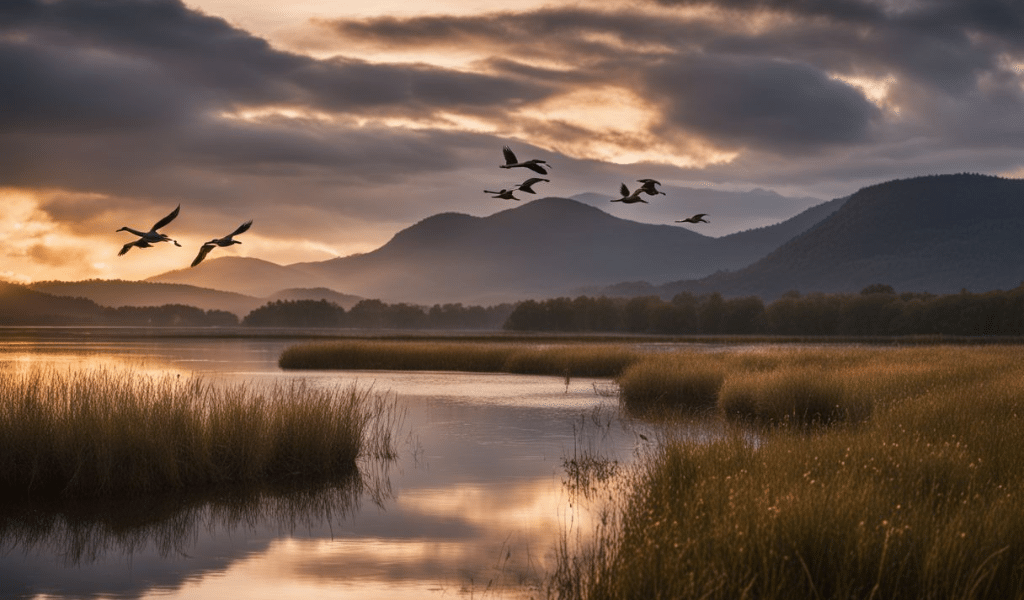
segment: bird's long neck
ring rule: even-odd
[[[145,233],[128,227],[123,227],[118,231],[127,231],[135,235],[140,236],[140,237],[145,235]]]

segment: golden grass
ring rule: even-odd
[[[627,365],[638,359],[640,353],[627,345],[613,344],[582,344],[578,343],[539,345],[526,343],[363,340],[342,341],[301,344],[285,349],[279,360],[279,367],[286,369],[416,370],[430,370],[476,372],[502,372],[524,374],[601,377],[614,377]]]
[[[353,474],[360,453],[387,451],[393,402],[368,390],[315,388],[303,381],[275,384],[265,388],[248,385],[214,386],[199,378],[151,377],[129,372],[100,371],[64,373],[52,370],[36,370],[21,374],[0,373],[0,490],[11,498],[121,496],[236,483],[252,483],[285,478],[320,478]]]
[[[761,429],[753,442],[748,431],[711,442],[674,440],[643,462],[635,478],[624,483],[622,503],[593,546],[575,549],[563,544],[558,569],[550,581],[552,595],[568,598],[944,598],[1024,598],[1024,470],[1024,348],[940,348],[904,350],[837,350],[785,352],[776,357],[720,357],[732,369],[721,390],[733,401],[779,403],[780,390],[810,390],[844,407],[852,399],[869,404],[870,415],[856,425],[808,430],[788,427]],[[758,384],[769,390],[759,397]]]

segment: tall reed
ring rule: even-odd
[[[474,372],[503,372],[523,374],[600,377],[613,377],[639,358],[640,352],[625,345],[609,344],[554,344],[541,346],[525,343],[405,341],[373,340],[347,340],[343,341],[300,344],[287,348],[279,358],[279,367],[288,369],[436,370]]]
[[[382,428],[394,406],[385,396],[358,389],[321,389],[299,380],[262,387],[245,384],[215,386],[199,378],[160,377],[105,370],[76,372],[36,370],[25,373],[0,373],[0,491],[10,497],[87,497],[142,494],[230,483],[250,483],[284,478],[340,476],[356,471],[356,460],[377,437],[391,435]]]
[[[709,442],[678,439],[667,443],[644,462],[627,485],[617,511],[591,547],[573,548],[563,544],[549,591],[562,598],[759,598],[1020,598],[1024,596],[1024,488],[1019,476],[1024,466],[1024,355],[1023,348],[941,348],[913,351],[856,351],[815,358],[808,354],[792,357],[795,382],[810,364],[832,364],[833,370],[813,384],[829,397],[867,397],[872,403],[872,413],[855,427],[815,429],[810,433],[794,428],[762,429],[754,440],[747,432]],[[743,381],[786,369],[770,359],[742,373]]]

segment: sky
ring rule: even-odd
[[[461,0],[457,2],[313,0],[3,0],[0,4],[0,278],[12,281],[142,278],[189,265],[200,245],[254,219],[241,244],[211,254],[255,257],[285,265],[375,250],[403,228],[440,212],[459,212],[483,216],[515,206],[516,202],[491,198],[482,190],[513,186],[533,173],[499,169],[502,145],[510,145],[521,159],[542,158],[553,166],[537,195],[569,196],[589,192],[616,196],[619,183],[649,177],[675,188],[770,189],[785,195],[832,199],[889,179],[939,173],[976,172],[1014,177],[1024,175],[1024,2],[989,0],[595,0],[587,2]],[[118,228],[146,229],[180,204],[180,216],[162,231],[182,243],[116,253],[134,237]],[[618,217],[671,224],[672,192],[645,204],[601,206]],[[762,216],[735,224],[737,229],[769,224]]]

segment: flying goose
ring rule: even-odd
[[[139,231],[128,227],[122,227],[116,232],[127,231],[135,235],[139,236],[139,239],[124,245],[118,254],[120,256],[126,254],[132,247],[145,248],[150,247],[155,243],[168,241],[172,242],[178,247],[182,246],[176,241],[164,234],[157,231],[173,221],[178,216],[180,209],[180,203],[172,212],[157,222],[146,232]]]
[[[528,179],[522,183],[517,186],[517,190],[533,194],[537,193],[531,188],[534,184],[541,182],[549,182],[549,179],[535,177]]]
[[[513,194],[515,190],[503,189],[499,191],[484,190],[485,193],[494,194],[493,198],[499,198],[509,200],[515,200],[520,201],[521,199],[514,196]]]
[[[648,203],[643,199],[639,197],[644,188],[638,188],[631,193],[627,187],[623,182],[620,186],[620,190],[621,198],[610,200],[613,202],[622,202],[626,204],[638,203],[639,202]]]
[[[680,223],[686,222],[689,223],[697,223],[701,222],[706,223],[710,222],[702,218],[708,214],[704,213],[700,213],[686,219],[674,221]]]
[[[646,178],[637,180],[639,182],[643,184],[640,189],[643,192],[649,195],[656,195],[660,194],[665,195],[665,193],[657,189],[656,185],[661,185],[659,181],[652,179]]]
[[[234,244],[240,244],[241,242],[233,239],[233,236],[241,234],[247,231],[252,226],[252,219],[241,225],[234,231],[230,234],[221,238],[211,240],[203,244],[198,254],[191,264],[191,268],[197,266],[209,253],[215,247],[227,247]]]
[[[506,145],[503,148],[504,157],[506,161],[504,165],[499,165],[500,168],[510,169],[516,167],[524,167],[543,175],[547,175],[547,171],[540,165],[544,165],[550,169],[550,165],[545,161],[540,159],[533,159],[521,162],[517,159],[510,147]]]

